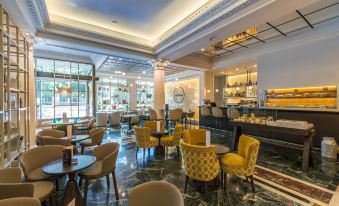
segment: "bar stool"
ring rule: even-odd
[[[220,137],[221,135],[221,125],[222,119],[225,119],[226,117],[223,113],[222,109],[218,107],[213,107],[212,110],[212,116],[216,119],[217,127],[219,131]]]
[[[209,127],[209,126],[208,122],[209,124],[208,119],[209,118],[212,116],[209,108],[205,107],[202,107],[201,110],[201,116],[205,118],[206,126],[204,127]]]

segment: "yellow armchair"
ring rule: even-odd
[[[159,144],[159,140],[155,137],[150,136],[150,128],[146,127],[143,128],[141,127],[134,126],[134,131],[136,138],[137,149],[136,152],[136,158],[137,160],[137,156],[139,147],[142,148],[145,156],[145,149],[148,149],[149,155],[150,153],[150,148],[153,147],[157,147]]]
[[[157,129],[157,121],[147,121],[145,122],[144,123],[144,127],[146,127],[150,128],[151,131],[156,131]],[[163,121],[160,121],[160,128],[162,129],[164,128],[164,124]]]
[[[185,193],[186,193],[188,181],[192,179],[204,182],[204,197],[206,200],[207,194],[207,183],[213,180],[218,176],[219,170],[219,163],[216,157],[216,148],[214,145],[204,146],[199,146],[186,143],[181,140],[180,142],[180,146],[184,167],[184,171],[186,175],[185,186]]]
[[[206,129],[188,129],[183,132],[183,138],[185,143],[195,145],[201,144],[205,144],[206,142]]]
[[[180,154],[179,146],[179,142],[182,138],[183,132],[184,129],[182,124],[177,123],[175,126],[174,131],[174,132],[173,136],[165,136],[160,139],[160,145],[164,147],[171,147],[176,146],[177,150],[178,158]]]
[[[253,176],[256,164],[257,157],[259,149],[260,142],[256,139],[250,136],[242,135],[239,140],[238,149],[238,154],[233,153],[229,153],[222,156],[220,160],[220,166],[221,166],[224,178],[224,189],[226,192],[226,186],[227,174],[237,175],[246,177],[246,179],[250,178],[252,186],[252,191],[255,192],[255,188],[254,183]]]

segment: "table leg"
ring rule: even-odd
[[[64,206],[68,205],[75,197],[75,205],[82,205],[83,203],[83,199],[81,194],[80,189],[75,179],[75,173],[69,173],[68,176],[68,181],[67,181],[64,193],[63,202],[63,204]]]
[[[238,142],[240,137],[242,133],[242,131],[241,127],[238,126],[234,126],[233,132],[233,136],[231,145],[231,149],[232,151],[236,151],[236,147],[237,143]]]
[[[311,156],[312,142],[313,144],[312,138],[313,140],[312,135],[308,135],[310,136],[305,136],[304,139],[303,157],[302,164],[302,170],[303,172],[307,172],[309,167],[309,165],[312,160]]]

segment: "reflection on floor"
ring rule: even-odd
[[[240,177],[234,176],[229,176],[228,183],[227,194],[219,186],[212,183],[209,186],[208,201],[202,200],[202,185],[198,182],[190,182],[187,193],[183,194],[185,201],[185,205],[277,205],[303,205],[307,204],[322,205],[328,205],[339,182],[339,163],[321,160],[319,153],[313,154],[315,161],[314,168],[312,168],[306,173],[301,172],[300,168],[301,162],[301,152],[288,152],[284,149],[273,148],[268,146],[262,145],[258,161],[258,165],[255,176],[256,188],[256,194],[251,193],[250,183]],[[142,151],[139,151],[137,162],[135,154],[136,149],[134,136],[125,136],[125,134],[121,133],[119,128],[107,128],[107,132],[105,136],[105,142],[116,141],[120,142],[122,146],[120,152],[117,164],[116,172],[120,196],[121,200],[117,201],[115,199],[113,187],[107,188],[105,178],[92,181],[89,188],[87,205],[127,205],[127,196],[128,190],[141,183],[156,180],[164,180],[176,185],[183,193],[184,179],[185,176],[182,169],[180,161],[177,160],[175,148],[169,149],[168,153],[165,157],[154,154],[154,149],[149,155],[147,151],[144,159]],[[213,133],[211,142],[227,144],[231,134],[225,134],[221,137]]]

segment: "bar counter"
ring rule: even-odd
[[[235,107],[239,110],[248,110],[248,114],[252,111],[258,111],[262,113],[267,113],[267,114],[276,116],[277,119],[295,120],[302,121],[306,121],[313,124],[315,129],[315,135],[313,141],[313,146],[320,149],[321,142],[323,137],[334,137],[338,143],[339,141],[339,111],[330,110],[328,111],[315,109],[315,110],[308,109],[288,108],[267,108],[245,107],[241,108],[239,107]],[[251,135],[273,139],[302,145],[304,140],[293,135],[288,134],[281,132],[282,133],[262,132],[254,129],[250,131],[246,131],[246,133]],[[199,126],[206,126],[217,129],[217,123],[218,119],[213,117],[207,118],[208,124],[207,126],[206,122],[206,118],[201,115],[201,107],[204,106],[199,106]],[[221,129],[231,131],[234,129],[229,123],[229,119],[226,118],[221,120]],[[227,107],[220,107],[223,111],[224,115],[227,116]]]

